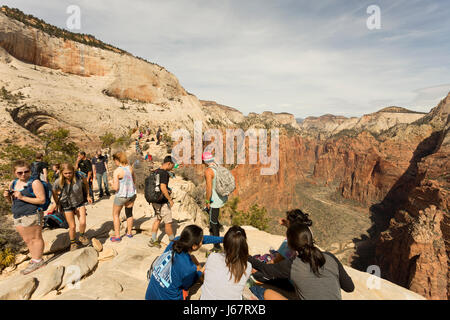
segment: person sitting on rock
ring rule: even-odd
[[[26,162],[21,160],[14,163],[13,167],[13,171],[17,178],[9,184],[9,189],[4,191],[5,200],[13,204],[11,210],[13,214],[15,228],[26,244],[32,258],[27,268],[20,272],[25,275],[32,272],[44,266],[46,262],[42,259],[44,248],[44,241],[42,237],[43,212],[38,206],[45,203],[45,190],[43,185],[39,179],[31,179],[31,166]],[[31,188],[27,187],[31,182]]]
[[[266,287],[269,287],[287,297],[295,297],[296,295],[293,282],[287,279],[265,279],[260,272],[251,276],[251,281],[260,284],[264,283]],[[272,251],[268,254],[260,255],[255,255],[254,258],[269,264],[275,264],[287,259],[292,259],[296,257],[297,253],[289,248],[287,244],[287,239],[285,239],[280,246],[277,251]],[[307,213],[305,213],[300,209],[295,209],[286,212],[286,218],[280,218],[278,221],[279,224],[287,228],[294,223],[301,223],[309,227],[312,227],[312,221]]]
[[[119,152],[113,155],[113,159],[117,167],[113,173],[113,188],[116,192],[113,207],[113,216],[115,236],[109,239],[113,242],[121,241],[120,234],[120,213],[124,205],[125,207],[125,213],[127,220],[127,231],[126,236],[129,238],[133,237],[132,233],[133,219],[132,213],[134,202],[136,198],[136,189],[135,185],[136,179],[133,168],[128,164],[128,160],[124,152]]]
[[[200,249],[203,244],[208,244],[221,243],[224,237],[204,236],[202,228],[196,225],[189,225],[183,229],[180,236],[175,238],[166,248],[163,254],[157,258],[152,267],[150,281],[145,296],[145,300],[184,300],[187,296],[189,290],[203,274],[204,269],[192,255],[190,254]]]
[[[268,279],[291,279],[294,285],[297,299],[306,300],[341,300],[341,288],[346,292],[352,292],[355,288],[352,280],[338,259],[332,254],[328,252],[323,252],[314,245],[314,241],[310,230],[307,225],[300,223],[292,223],[287,230],[287,242],[290,249],[298,253],[294,259],[285,259],[278,263],[274,264],[267,264],[249,256],[249,261],[255,269]],[[255,285],[249,288],[255,296],[262,300],[288,300],[285,296],[271,289],[267,289],[262,286]]]
[[[63,211],[69,227],[70,251],[80,248],[76,241],[76,225],[75,216],[77,216],[79,223],[79,232],[80,230],[79,242],[85,246],[89,244],[89,239],[85,236],[86,224],[86,204],[94,202],[89,193],[89,186],[86,177],[76,172],[74,166],[69,163],[63,163],[61,166],[61,174],[58,180],[55,181],[53,185],[53,197],[57,205],[60,206],[62,213]]]
[[[209,255],[205,265],[204,280],[202,287],[200,300],[242,300],[242,296],[246,283],[250,276],[252,269],[251,264],[247,261],[249,253],[245,230],[238,226],[232,226],[227,232],[224,237],[223,245],[224,249],[224,253],[212,253]]]

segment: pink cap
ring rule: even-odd
[[[204,152],[202,155],[202,160],[206,163],[213,162],[214,160],[214,156],[209,152]]]

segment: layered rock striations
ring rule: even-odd
[[[81,39],[76,35],[52,33],[35,21],[11,18],[4,9],[0,14],[0,85],[15,94],[20,92],[24,97],[15,105],[4,99],[0,101],[0,128],[2,143],[12,137],[24,137],[18,142],[40,144],[36,134],[58,127],[69,128],[72,138],[83,148],[95,150],[100,144],[99,136],[109,131],[117,136],[124,135],[132,128],[139,126],[153,129],[160,125],[167,134],[178,128],[193,129],[193,121],[200,120],[205,128],[280,129],[279,152],[279,168],[274,175],[261,175],[261,168],[269,166],[260,163],[235,165],[232,171],[238,181],[234,196],[239,196],[241,208],[247,208],[255,203],[266,207],[269,212],[281,212],[304,205],[297,197],[297,185],[306,182],[334,187],[341,197],[355,201],[361,206],[371,208],[374,224],[373,240],[376,244],[375,262],[381,266],[382,276],[430,298],[448,298],[449,228],[448,204],[449,176],[449,142],[448,133],[449,95],[427,115],[396,107],[389,107],[359,118],[328,115],[307,118],[299,122],[291,114],[267,112],[245,116],[237,110],[211,101],[201,101],[184,89],[174,75],[158,65],[147,62],[121,50],[100,42],[94,38]]]

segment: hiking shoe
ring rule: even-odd
[[[150,247],[154,247],[161,248],[161,246],[160,241],[157,240],[155,241],[151,239],[148,243],[148,244]]]
[[[79,236],[79,242],[84,246],[86,246],[90,244],[90,242],[88,238],[84,236]]]
[[[121,240],[121,238],[119,237],[110,237],[110,241],[113,242],[120,242]]]
[[[32,260],[30,261],[28,265],[25,269],[21,271],[21,274],[24,275],[28,274],[42,267],[47,263],[42,259],[41,261],[37,263]]]
[[[71,243],[70,247],[70,251],[73,251],[79,249],[80,247],[78,243]]]

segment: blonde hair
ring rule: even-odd
[[[69,182],[72,184],[76,183],[75,171],[74,166],[70,163],[62,163],[60,167],[60,172],[59,183],[61,187],[63,187],[65,178],[63,174],[64,171],[67,170],[72,171],[72,180]]]
[[[117,160],[120,163],[124,165],[128,165],[128,160],[126,155],[125,152],[118,152],[114,154],[113,155],[113,160]]]

